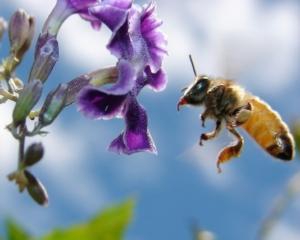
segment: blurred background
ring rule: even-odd
[[[218,139],[208,142],[201,148],[197,145],[200,134],[209,130],[214,126],[210,121],[204,130],[199,121],[200,108],[185,108],[180,112],[176,112],[176,104],[181,94],[180,90],[193,80],[193,74],[187,54],[192,54],[199,73],[230,78],[270,104],[290,126],[300,115],[299,105],[300,101],[300,2],[296,0],[279,1],[275,0],[194,0],[178,1],[158,0],[157,4],[160,18],[164,21],[163,28],[169,39],[169,54],[164,64],[168,73],[169,83],[165,92],[155,93],[150,90],[143,91],[139,99],[148,111],[150,129],[158,149],[158,156],[142,153],[131,156],[119,156],[106,150],[109,144],[122,130],[125,124],[121,120],[103,121],[94,121],[85,118],[72,106],[65,110],[49,130],[50,134],[41,140],[46,146],[46,158],[32,171],[46,184],[50,197],[49,208],[40,208],[25,194],[19,194],[15,185],[7,181],[6,175],[15,169],[17,162],[17,143],[4,128],[11,120],[11,105],[0,105],[0,224],[8,216],[12,217],[35,235],[43,234],[57,227],[65,227],[85,220],[101,209],[131,197],[136,199],[135,217],[126,235],[126,240],[141,240],[192,239],[191,225],[195,224],[214,233],[218,239],[254,239],[264,220],[269,215],[275,200],[284,190],[291,177],[300,169],[299,158],[289,163],[274,160],[240,129],[246,143],[241,157],[223,165],[223,174],[217,174],[216,160],[219,150],[233,140],[225,131]],[[99,32],[93,31],[89,25],[76,15],[67,20],[59,35],[60,59],[46,85],[48,92],[61,82],[66,82],[84,73],[115,63],[115,59],[104,48],[111,34],[104,28]],[[291,201],[267,239],[272,240],[286,239],[293,240],[300,239],[300,197]],[[37,18],[38,32],[54,4],[55,0],[0,0],[0,15],[7,19],[18,8],[22,8]],[[17,73],[25,80],[28,76],[33,57],[31,50]],[[0,50],[0,57],[6,56],[8,51],[7,34]],[[5,230],[0,226],[0,234]],[[142,4],[148,1],[135,1]]]

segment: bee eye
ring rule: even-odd
[[[195,87],[196,87],[197,90],[201,90],[203,86],[203,82],[198,82]]]

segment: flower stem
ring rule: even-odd
[[[19,141],[19,151],[18,166],[18,170],[21,170],[23,166],[22,166],[23,164],[22,163],[24,159],[25,140],[25,130],[26,128],[25,123],[22,123],[20,127],[20,138],[18,139]]]
[[[48,33],[52,35],[52,36],[56,36],[61,26],[67,17],[72,13],[68,7],[65,1],[57,1],[57,2],[54,8],[48,17],[43,27],[42,32],[43,34]]]

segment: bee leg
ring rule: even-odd
[[[222,171],[220,167],[221,164],[230,160],[231,158],[239,156],[242,148],[244,144],[244,140],[242,136],[238,133],[236,129],[231,126],[227,126],[227,128],[229,131],[231,133],[236,137],[238,141],[233,145],[225,147],[219,154],[217,164],[218,172],[221,173]]]
[[[202,125],[203,129],[205,127],[205,123],[207,116],[208,118],[209,112],[207,109],[201,114],[200,118],[201,118]]]
[[[251,116],[252,110],[253,109],[251,103],[247,103],[246,105],[241,107],[241,108],[235,110],[233,114],[233,118],[232,125],[235,126],[239,126],[245,123],[249,118]]]
[[[206,133],[201,134],[200,141],[199,140],[199,145],[202,146],[203,144],[203,140],[207,141],[208,140],[215,138],[219,133],[221,129],[221,121],[219,120],[216,121],[216,126],[214,130],[212,132]]]

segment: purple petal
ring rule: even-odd
[[[126,20],[127,16],[127,10],[125,9],[115,7],[107,4],[108,5],[102,5],[98,7],[91,9],[91,14],[100,21],[107,25],[108,29],[109,27],[111,31],[113,31],[123,25]]]
[[[107,94],[103,92],[99,89],[91,87],[87,87],[82,89],[79,95],[77,100],[78,110],[84,113],[88,117],[95,119],[110,119],[114,117],[118,117],[122,112],[125,100],[128,95],[115,95]]]
[[[145,151],[151,152],[153,153],[157,153],[156,148],[149,131],[148,130],[148,121],[146,112],[144,108],[138,104],[136,98],[131,98],[131,100],[127,102],[127,107],[125,115],[126,128],[124,132],[117,138],[112,142],[109,148],[110,150],[118,153],[131,154],[138,152]]]
[[[162,32],[157,29],[162,23],[162,21],[156,18],[155,12],[156,6],[152,1],[149,5],[144,8],[141,18],[141,33],[148,48],[150,58],[148,63],[151,69],[151,72],[157,72],[161,67],[163,58],[167,53],[167,41],[166,37]]]
[[[107,46],[107,47],[113,55],[120,59],[120,58],[127,59],[127,60],[131,59],[134,53],[134,47],[131,38],[129,30],[129,16],[127,16],[127,18],[125,22],[119,28],[114,31],[111,39]]]
[[[101,92],[108,94],[115,95],[125,95],[132,90],[135,85],[137,76],[136,72],[131,63],[125,60],[121,59],[118,63],[117,66],[119,71],[117,83],[107,88],[101,88]]]
[[[60,1],[65,1],[68,5],[70,8],[74,9],[74,12],[80,12],[80,11],[88,9],[88,8],[96,5],[99,4],[99,0],[57,0]]]
[[[115,140],[113,140],[109,147],[109,150],[118,154],[120,154],[125,153],[126,149],[126,148],[123,138],[123,132],[122,134],[118,136]]]
[[[136,74],[134,69],[131,64],[127,61],[121,59],[118,63],[118,71],[119,69],[118,79],[117,83],[108,88],[103,88],[87,87],[82,90],[79,94],[78,99],[78,105],[79,111],[83,112],[87,116],[91,118],[106,119],[110,119],[117,116],[121,114],[123,108],[124,102],[128,94],[133,88],[135,86],[136,78]]]
[[[147,82],[150,87],[156,91],[162,91],[166,88],[167,82],[167,76],[165,72],[161,69],[158,72],[154,73],[151,72],[150,67],[147,67],[145,70],[145,72],[147,76]]]
[[[122,59],[118,62],[117,67],[119,72],[118,75],[118,79],[117,83],[108,88],[101,88],[102,92],[109,94],[116,95],[124,95],[131,91],[135,85],[137,76],[136,72],[131,63],[125,60]]]
[[[91,23],[93,29],[96,30],[100,30],[102,23],[102,22],[99,18],[88,12],[85,12],[80,14],[81,18]]]
[[[149,66],[152,73],[158,72],[161,67],[163,58],[167,53],[166,49],[167,41],[165,36],[159,29],[162,22],[155,17],[155,5],[151,3],[141,11],[136,7],[133,6],[130,10],[124,23],[118,27],[116,27],[112,37],[107,47],[111,52],[114,55],[119,58],[123,58],[132,61],[134,60],[137,67],[143,70],[145,66]]]
[[[103,0],[103,2],[102,0],[103,4],[108,4],[115,7],[122,9],[129,9],[132,5],[132,0]]]
[[[99,4],[95,6],[90,8],[83,12],[81,12],[81,17],[86,20],[91,22],[92,25],[94,29],[99,30],[102,22],[105,24],[113,31],[117,28],[118,28],[125,22],[128,9],[130,8],[132,4],[132,0],[104,0]]]

